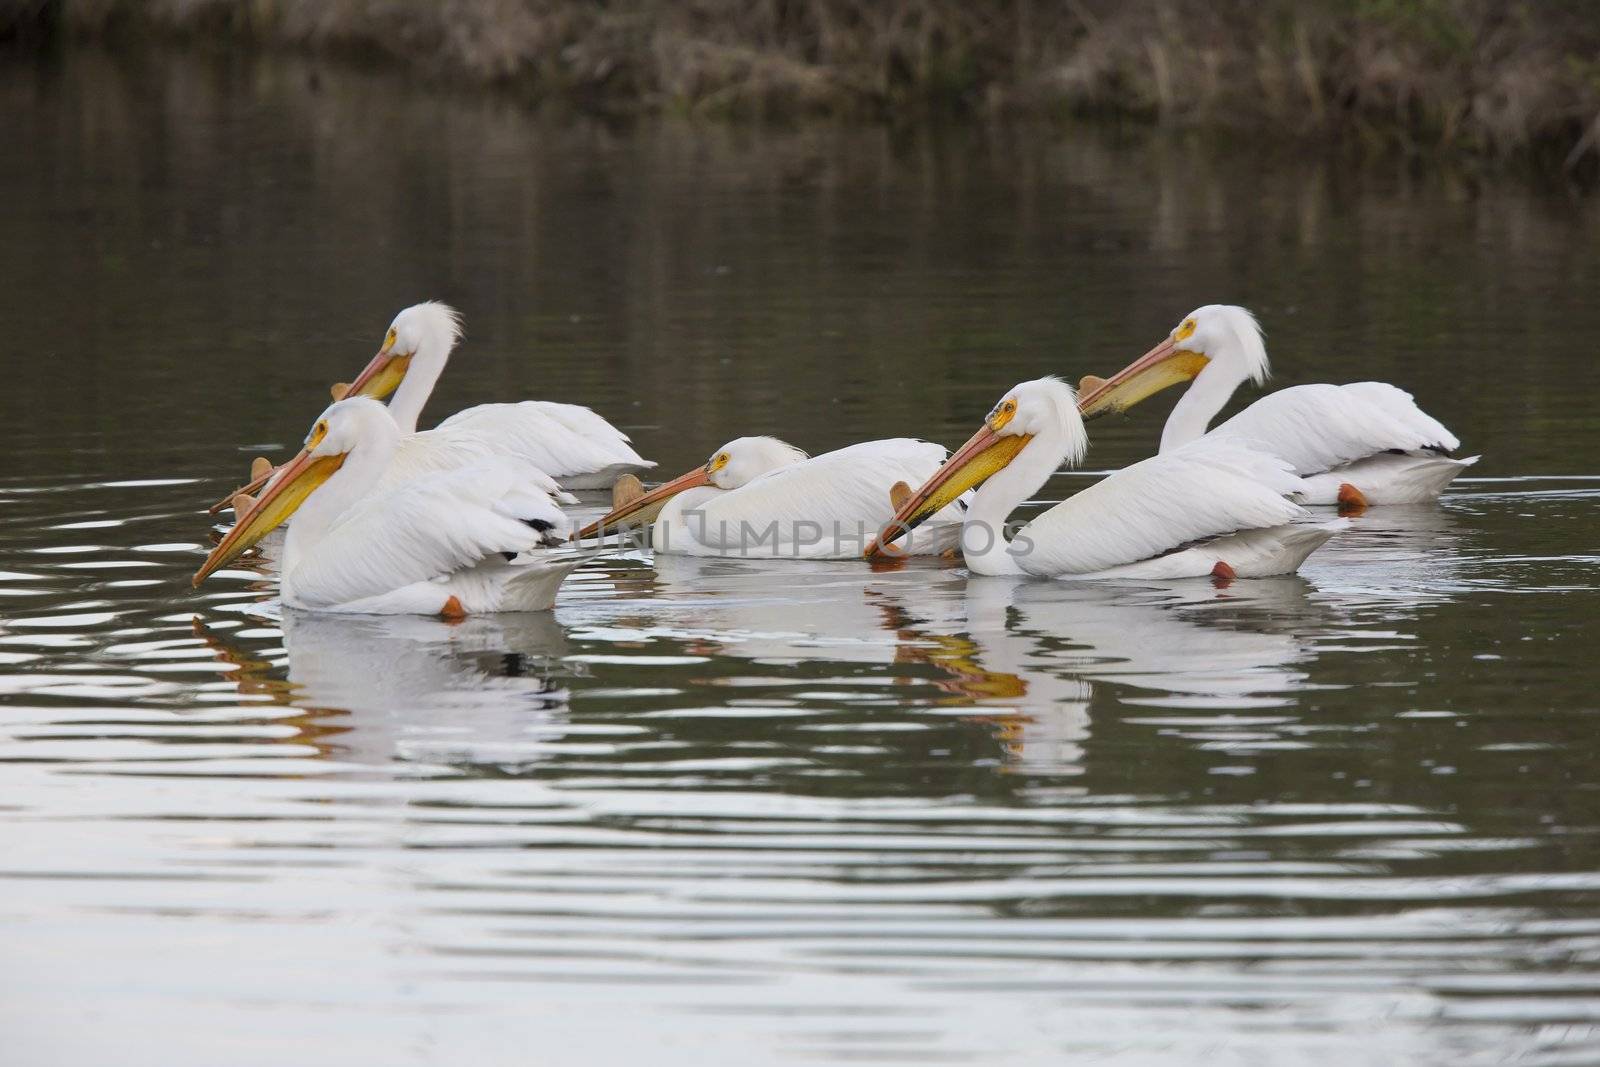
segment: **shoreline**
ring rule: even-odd
[[[1283,1],[1205,3],[1198,0],[1073,0],[1060,6],[1012,0],[982,10],[946,0],[796,0],[747,5],[727,0],[628,0],[603,7],[574,0],[534,10],[526,1],[375,3],[351,0],[0,0],[0,44],[41,53],[79,41],[165,40],[222,49],[283,50],[405,70],[430,83],[495,90],[531,104],[557,103],[603,114],[685,114],[734,120],[838,118],[905,124],[955,117],[1117,118],[1166,128],[1225,131],[1231,136],[1351,143],[1415,156],[1452,155],[1531,162],[1538,170],[1591,179],[1600,171],[1600,17],[1572,4],[1528,5],[1467,0],[1336,0],[1310,9]]]

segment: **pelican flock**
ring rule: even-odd
[[[702,465],[647,491],[637,477],[653,468],[624,432],[587,407],[544,400],[480,404],[419,432],[417,421],[461,337],[460,316],[443,304],[425,301],[397,314],[376,354],[319,416],[296,456],[280,467],[256,459],[251,483],[212,506],[213,514],[232,504],[237,518],[195,574],[196,586],[288,522],[278,567],[281,600],[290,608],[316,612],[463,616],[550,609],[565,578],[585,562],[632,546],[642,529],[655,556],[733,556],[768,561],[958,555],[972,575],[1074,580],[1211,578],[1220,581],[1289,574],[1351,522],[1319,507],[1354,516],[1369,506],[1430,502],[1479,457],[1453,458],[1460,441],[1400,388],[1380,382],[1297,386],[1270,393],[1214,428],[1210,425],[1240,385],[1265,383],[1269,362],[1258,321],[1243,307],[1209,304],[1190,313],[1157,346],[1107,379],[1086,374],[1077,390],[1053,375],[1020,383],[999,399],[970,439],[951,454],[938,443],[902,438],[863,442],[813,457],[774,436],[740,437],[722,446]],[[1081,464],[1089,444],[1085,421],[1131,408],[1166,387],[1189,383],[1165,424],[1157,454],[1110,474],[1017,527],[1009,519],[1063,465]],[[563,510],[583,491],[610,489],[610,511],[578,531]]]

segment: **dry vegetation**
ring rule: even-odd
[[[1588,0],[1047,0],[339,0],[0,0],[0,32],[38,47],[79,36],[157,32],[210,41],[248,41],[398,60],[433,77],[507,86],[530,96],[610,109],[679,110],[731,115],[849,114],[898,120],[934,112],[1090,112],[1145,116],[1169,124],[1225,125],[1306,134],[1333,132],[1425,151],[1441,147],[1501,155],[1534,152],[1570,166],[1600,154],[1600,5]]]

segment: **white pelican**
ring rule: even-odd
[[[418,418],[461,335],[459,314],[443,303],[425,302],[402,310],[394,319],[377,353],[351,384],[333,386],[335,400],[350,396],[392,397],[388,409],[404,438],[380,488],[399,484],[423,474],[477,462],[491,454],[519,459],[541,473],[540,488],[557,493],[555,483],[570,489],[609,488],[621,474],[646,470],[656,465],[638,456],[627,435],[587,407],[546,401],[483,404],[464,409],[428,431],[417,432]],[[212,506],[213,514],[228,506],[238,493],[256,493],[273,473],[269,462],[259,458],[252,467],[252,482]]]
[[[333,403],[319,418],[297,458],[283,468],[208,557],[193,579],[196,585],[292,515],[281,566],[283,603],[291,607],[320,611],[368,614],[436,614],[451,618],[487,612],[544,610],[552,606],[558,585],[584,558],[571,552],[545,553],[533,550],[564,541],[570,526],[550,496],[528,484],[518,465],[493,461],[424,476],[386,493],[372,493],[399,444],[401,433],[386,409],[374,399],[359,397]]]
[[[1087,376],[1080,385],[1082,414],[1088,419],[1111,410],[1124,411],[1165,387],[1193,379],[1166,422],[1159,448],[1163,454],[1202,438],[1242,440],[1287,460],[1306,483],[1297,499],[1306,504],[1352,506],[1421,503],[1434,500],[1453,479],[1480,457],[1456,459],[1446,455],[1460,447],[1456,436],[1417,406],[1408,392],[1382,382],[1362,382],[1339,386],[1320,384],[1291,387],[1268,394],[1208,433],[1206,429],[1236,389],[1248,379],[1261,385],[1269,373],[1268,360],[1259,325],[1247,308],[1210,304],[1192,311],[1161,343],[1108,380]]]
[[[1039,489],[1062,462],[1079,463],[1088,445],[1073,388],[1051,377],[1019,384],[994,407],[977,433],[899,507],[881,539],[885,546],[948,505],[958,495],[981,482],[966,513],[961,539],[965,563],[974,574],[1074,578],[1257,577],[1294,572],[1309,554],[1340,529],[1343,523],[1301,524],[1308,512],[1288,499],[1301,485],[1284,461],[1237,443],[1181,449],[1136,463],[1075,494],[1022,527],[1013,540],[1006,537],[1005,524],[1010,513]],[[883,550],[875,541],[867,554]]]
[[[791,445],[771,437],[743,437],[725,444],[702,466],[618,506],[579,533],[580,541],[605,530],[651,522],[651,541],[655,551],[668,554],[750,556],[806,559],[859,558],[863,547],[892,516],[897,483],[901,492],[933,475],[947,454],[940,445],[909,439],[887,439],[861,443],[811,458]],[[937,553],[954,546],[960,520],[959,507],[953,504],[931,517],[934,527],[912,543],[912,552]]]

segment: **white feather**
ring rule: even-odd
[[[608,488],[621,473],[647,469],[655,465],[640,458],[626,435],[587,407],[544,401],[477,405],[452,415],[422,437],[416,446],[419,450],[464,445],[527,462],[569,488]],[[421,413],[461,336],[460,317],[448,306],[429,301],[403,310],[392,323],[393,352],[409,358],[408,369],[388,405],[402,433],[415,433]],[[441,461],[428,461],[438,470]]]
[[[313,610],[359,613],[440,613],[453,600],[468,614],[548,608],[562,577],[588,556],[546,547],[564,541],[571,527],[555,501],[529,480],[525,464],[498,458],[409,478],[385,492],[373,488],[389,474],[402,437],[387,408],[368,398],[354,398],[331,405],[319,419],[319,435],[295,478],[305,477],[319,462],[339,464],[301,503],[285,541],[281,573],[284,603]],[[286,470],[268,487],[258,507],[264,507],[277,492],[288,490]]]
[[[541,411],[560,422],[575,433],[597,440],[609,441],[616,444],[627,444],[632,442],[630,437],[591,409],[582,405],[545,401],[534,401]],[[468,408],[457,415],[465,415],[478,409]]]
[[[1267,454],[1237,444],[1221,443],[1202,448],[1185,448],[1136,463],[1079,492],[1027,524],[1012,543],[1020,570],[1040,577],[1092,573],[1160,556],[1193,542],[1243,530],[1279,526],[1306,517],[1305,510],[1286,498],[1300,487],[1288,464]]]
[[[1354,485],[1372,504],[1432,501],[1472,460],[1449,460],[1437,455],[1457,450],[1460,441],[1442,424],[1422,410],[1406,391],[1382,382],[1360,382],[1340,386],[1324,384],[1298,386],[1270,393],[1212,430],[1206,429],[1238,387],[1248,380],[1261,384],[1269,370],[1259,324],[1247,309],[1227,305],[1210,305],[1194,310],[1173,333],[1171,342],[1181,350],[1202,353],[1208,360],[1170,413],[1161,438],[1162,453],[1206,439],[1243,441],[1284,458],[1304,477],[1321,476],[1300,497],[1307,503],[1335,503],[1341,484]],[[1382,459],[1397,452],[1415,461],[1400,464]]]
[[[811,458],[776,441],[798,458],[731,490],[704,489],[673,500],[659,518],[652,539],[661,551],[686,554],[748,554],[789,558],[856,558],[894,515],[890,494],[897,481],[916,487],[933,475],[947,455],[942,446],[912,439],[887,439],[860,443]],[[953,505],[920,532],[912,547],[920,551],[939,551],[954,544],[960,513]],[[722,450],[737,455],[741,442],[732,442]],[[773,439],[741,439],[756,443]]]
[[[493,462],[425,476],[386,493],[368,493],[335,520],[324,535],[310,546],[284,575],[285,599],[295,606],[324,609],[364,601],[419,582],[433,582],[489,562],[499,570],[506,553],[516,555],[552,538],[528,525],[535,520],[551,524],[556,538],[563,537],[568,525],[558,506],[545,494],[527,485],[513,465]],[[451,593],[444,593],[430,609],[435,612]],[[477,610],[503,610],[484,606],[480,600]]]
[[[1268,394],[1211,431],[1202,440],[1242,439],[1282,457],[1302,476],[1321,473],[1386,451],[1420,452],[1426,450],[1454,451],[1460,442],[1447,428],[1418,408],[1410,395],[1394,386],[1378,382],[1362,382],[1340,386],[1321,384],[1296,386]]]
[[[393,458],[374,488],[375,492],[390,492],[424,476],[496,461],[517,464],[525,482],[562,503],[576,503],[577,498],[564,491],[554,478],[535,464],[500,449],[491,441],[477,435],[442,432],[438,429],[401,437]]]
[[[1305,478],[1297,500],[1309,506],[1328,506],[1338,504],[1343,485],[1354,486],[1369,505],[1398,505],[1428,503],[1436,500],[1447,486],[1466,469],[1477,462],[1478,456],[1459,459],[1429,454],[1420,455],[1383,453],[1358,460],[1330,471]]]
[[[1314,551],[1349,526],[1349,519],[1336,519],[1328,522],[1299,522],[1277,526],[1243,530],[1211,539],[1181,550],[1082,577],[1113,579],[1162,580],[1213,574],[1218,564],[1225,564],[1236,578],[1258,578],[1294,573]]]
[[[1082,454],[1085,439],[1073,389],[1053,377],[1018,384],[990,415],[988,431],[1000,437],[1021,436],[1026,442],[1005,466],[989,475],[972,497],[961,542],[968,569],[983,575],[1019,574],[1060,578],[1098,578],[1148,575],[1170,578],[1208,575],[1218,562],[1234,563],[1195,548],[1249,530],[1259,535],[1237,545],[1248,555],[1249,577],[1292,571],[1332,530],[1308,539],[1290,526],[1306,512],[1287,498],[1302,485],[1284,460],[1236,442],[1213,442],[1165,453],[1123,469],[1048,510],[1007,540],[1004,527],[1012,511],[1044,484],[1063,459],[1074,463]]]
[[[608,488],[621,474],[648,470],[656,465],[637,454],[626,435],[590,409],[575,405],[538,401],[478,405],[456,413],[423,436],[456,445],[496,451],[527,462],[570,489]]]

